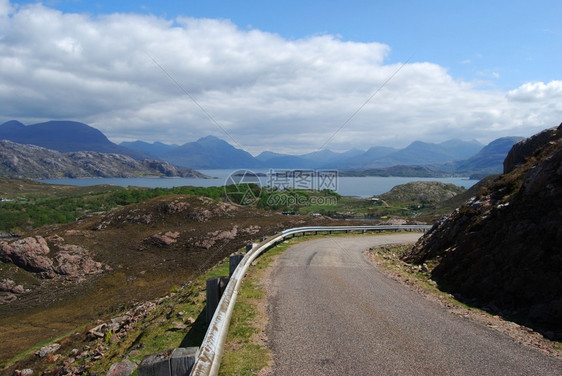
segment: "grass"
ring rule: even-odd
[[[272,248],[260,256],[256,265],[248,269],[240,288],[229,327],[225,351],[220,368],[219,375],[241,375],[245,376],[257,375],[260,370],[268,367],[272,360],[272,353],[262,342],[259,338],[260,332],[265,328],[260,328],[256,321],[266,314],[263,310],[263,300],[266,294],[265,288],[261,283],[262,278],[277,256],[282,254],[287,248],[305,239],[301,237],[287,240]]]

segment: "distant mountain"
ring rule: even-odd
[[[234,147],[225,141],[213,136],[209,136],[201,138],[195,142],[191,142],[169,150],[161,154],[161,158],[174,165],[181,166],[188,166],[192,168],[205,169],[247,168],[258,168],[263,167],[263,164],[249,153],[243,150]]]
[[[360,170],[353,170],[340,172],[340,176],[348,176],[359,177],[366,176],[395,177],[407,177],[442,178],[450,176],[452,174],[426,166],[412,165],[403,166],[405,165],[397,165],[389,167]]]
[[[501,173],[503,169],[503,162],[513,145],[523,139],[522,137],[505,137],[494,140],[483,148],[475,155],[463,161],[456,163],[454,171],[460,174],[471,175],[476,178],[481,178],[488,175]]]
[[[150,143],[142,141],[136,141],[132,142],[122,142],[118,145],[125,147],[145,153],[159,158],[161,157],[161,155],[170,150],[178,147],[180,145],[171,144],[171,145],[158,142]]]
[[[274,158],[290,156],[286,154],[285,154],[268,151],[265,151],[254,157],[258,160],[262,162],[264,162],[270,160]]]
[[[194,170],[177,168],[165,162],[154,160],[136,160],[126,155],[83,151],[64,153],[33,145],[20,144],[5,140],[1,140],[0,145],[0,176],[11,178],[44,179],[89,177],[130,177],[149,176],[172,177],[197,177],[202,178],[206,176]]]
[[[18,121],[13,120],[0,125],[0,140],[8,140],[17,143],[34,145],[61,152],[86,151],[93,151],[105,153],[111,153],[127,155],[136,159],[143,159],[148,156],[144,153],[117,145],[108,140],[106,136],[100,131],[95,128],[79,122],[69,121],[51,121],[30,125],[25,125]]]
[[[342,161],[355,157],[364,153],[362,150],[355,149],[342,153],[334,152],[328,149],[323,149],[323,150],[297,155],[292,155],[276,153],[268,151],[264,151],[255,158],[265,163],[266,166],[270,168],[307,168],[311,169],[332,168],[336,168],[340,165]]]
[[[364,153],[352,156],[340,162],[339,168],[345,170],[362,170],[371,168],[382,167],[376,164],[376,161],[389,155],[397,151],[397,149],[389,147],[380,146],[376,146],[370,148],[366,151]]]
[[[409,176],[432,177],[443,177],[449,175],[458,175],[469,176],[474,179],[481,179],[486,176],[501,173],[503,168],[503,162],[512,146],[523,138],[519,137],[505,137],[493,141],[467,159],[454,161],[445,159],[452,154],[440,145],[417,142],[411,144],[406,148],[390,154],[386,157],[377,159],[377,162],[392,160],[407,160],[412,161],[417,157],[421,161],[442,161],[446,162],[438,163],[431,162],[422,165],[414,163],[397,164],[386,167],[355,169],[345,172],[346,176]],[[448,142],[451,148],[455,144],[460,148],[465,147],[465,143],[461,141],[460,144],[456,142]],[[458,153],[457,156],[472,151],[470,147]],[[366,161],[358,159],[356,163],[364,162],[364,166],[368,165]],[[427,155],[433,150],[437,154],[434,156]]]
[[[317,168],[320,164],[319,162],[308,160],[303,158],[299,156],[287,155],[282,155],[268,159],[262,163],[265,167],[273,169],[294,169],[298,168],[305,169],[312,169]]]
[[[478,178],[501,172],[502,161],[513,144],[522,138],[508,137],[496,140],[485,147],[475,140],[469,141],[454,139],[439,143],[431,143],[416,141],[404,148],[398,149],[385,146],[375,146],[365,151],[354,149],[344,153],[338,153],[327,149],[298,155],[291,155],[265,151],[256,157],[214,136],[209,136],[179,146],[164,144],[160,142],[148,143],[143,141],[123,142],[120,146],[113,143],[100,131],[83,123],[68,121],[51,121],[27,126],[14,120],[0,125],[0,140],[4,139],[23,144],[32,144],[61,152],[90,151],[127,155],[138,160],[147,159],[161,159],[173,165],[201,169],[257,168],[286,169],[337,169],[341,171],[353,171],[357,175],[374,175],[402,176],[409,173],[419,176],[441,176],[446,173],[468,175]]]
[[[456,144],[460,144],[464,147],[457,149],[451,146],[453,144],[445,143],[438,144],[415,141],[405,148],[395,152],[377,160],[376,163],[382,166],[403,165],[419,164],[424,165],[440,163],[468,158],[478,152],[482,146],[481,144],[465,143],[459,140]]]

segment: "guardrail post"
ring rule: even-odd
[[[211,278],[206,281],[206,321],[208,325],[211,322],[212,318],[224,291],[228,283],[229,277],[214,277],[216,278]]]
[[[138,366],[138,376],[181,376],[188,375],[192,368],[198,355],[199,347],[190,347],[188,348],[178,348],[155,354],[146,356]]]
[[[232,275],[236,269],[236,268],[238,265],[242,260],[244,256],[245,255],[239,254],[234,255],[230,256],[229,261],[229,278],[233,276]]]
[[[246,245],[246,252],[250,251],[253,247],[253,245],[254,244],[250,243]]]

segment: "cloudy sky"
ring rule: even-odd
[[[337,151],[381,145],[403,147],[415,140],[438,142],[453,138],[476,139],[485,143],[502,136],[528,136],[562,122],[562,30],[560,23],[562,4],[559,0],[452,1],[446,0],[247,1],[215,0],[126,1],[78,0],[16,1],[0,0],[0,123],[13,119],[29,124],[55,119],[80,121],[96,127],[115,142],[139,140],[181,144],[212,134],[256,155],[265,150],[293,153],[307,152],[327,148]]]

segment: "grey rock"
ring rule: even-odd
[[[126,359],[120,362],[119,362],[112,365],[106,375],[107,376],[128,376],[132,374],[136,369],[137,368],[136,364]]]
[[[42,358],[46,356],[59,350],[61,346],[61,345],[57,343],[54,343],[43,347],[38,351],[34,354],[40,358]]]

